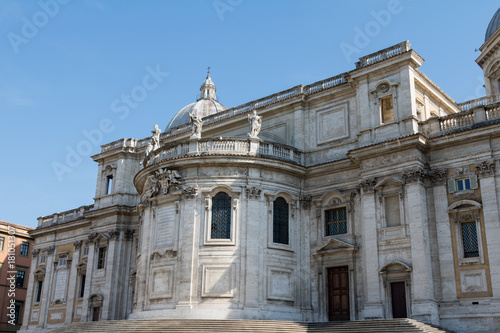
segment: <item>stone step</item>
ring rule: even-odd
[[[314,332],[319,333],[327,332],[344,333],[410,333],[414,332],[431,333],[447,333],[445,330],[410,319],[368,320],[344,322],[309,323],[281,321],[237,320],[188,320],[154,319],[156,320],[128,320],[75,323],[49,331],[55,333],[87,332],[92,333],[103,332],[107,333],[114,332],[130,333],[145,332],[160,332],[171,333],[180,332],[227,333],[240,332],[271,333],[275,332],[300,333]]]

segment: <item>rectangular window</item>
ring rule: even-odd
[[[386,226],[388,227],[401,225],[400,202],[400,200],[399,195],[394,195],[392,196],[388,196],[384,198],[385,204],[385,212]]]
[[[273,204],[273,243],[277,243],[289,245],[289,207],[287,201],[281,197],[278,197]]]
[[[0,237],[0,251],[3,251],[4,249],[4,243],[5,239],[4,237]]]
[[[108,176],[107,177],[106,192],[106,196],[108,194],[111,194],[112,190],[113,177],[114,176],[110,175]]]
[[[85,274],[81,274],[80,277],[80,284],[79,288],[78,297],[82,297],[84,296],[85,286],[86,275]]]
[[[461,191],[471,189],[470,184],[470,180],[468,177],[467,179],[463,179],[457,180],[457,187],[458,191]]]
[[[21,315],[22,311],[22,303],[16,301],[15,304],[15,314],[14,312],[15,317],[14,322],[16,325],[19,324],[20,324]]]
[[[87,256],[89,251],[89,247],[88,246],[84,246],[86,247],[83,247],[82,256],[83,257]]]
[[[40,279],[37,283],[37,290],[36,295],[35,302],[39,303],[41,300],[42,291],[43,285],[43,281],[41,280]]]
[[[97,269],[103,269],[105,266],[106,248],[104,247],[99,247],[98,254]]]
[[[16,286],[19,287],[24,287],[25,271],[21,270],[18,270],[16,276]]]
[[[461,223],[462,240],[463,244],[464,258],[479,257],[479,251],[478,240],[477,235],[476,222]]]
[[[394,120],[394,116],[393,99],[392,95],[391,95],[381,98],[380,99],[381,116],[381,120],[383,124],[387,123],[395,121]]]
[[[470,177],[459,179],[449,179],[447,183],[448,183],[448,192],[451,193],[459,192],[460,191],[473,190],[478,188],[478,181],[476,173],[469,176]]]
[[[40,264],[45,264],[46,262],[46,255],[40,255]]]
[[[342,234],[348,233],[347,231],[346,208],[339,208],[337,209],[325,210],[325,216],[326,236]]]
[[[20,248],[20,255],[23,256],[28,256],[29,250],[29,243],[24,241],[23,241]]]

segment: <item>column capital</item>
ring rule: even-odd
[[[406,183],[422,183],[428,176],[428,172],[424,169],[420,167],[415,168],[403,171],[402,176]]]
[[[448,171],[447,169],[435,169],[428,172],[428,176],[433,185],[443,185],[446,183]]]
[[[374,192],[374,187],[376,184],[375,178],[370,178],[364,180],[359,183],[358,188],[362,190],[364,194],[365,193],[370,193]]]
[[[81,240],[77,241],[76,240],[73,244],[74,246],[74,250],[76,251],[80,249],[83,243],[83,241]]]
[[[496,167],[495,160],[491,159],[493,160],[484,161],[474,165],[477,171],[480,178],[494,176],[495,174]]]

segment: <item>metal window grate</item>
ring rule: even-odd
[[[479,257],[479,251],[477,234],[476,223],[474,222],[468,222],[466,223],[462,223],[461,227],[462,229],[462,237],[464,253],[464,258]]]
[[[283,244],[289,244],[289,210],[288,203],[282,197],[278,197],[273,204],[273,242]]]
[[[227,193],[220,192],[214,196],[212,202],[212,210],[211,233],[211,239],[230,239],[231,227],[231,199]]]
[[[326,236],[342,234],[348,233],[347,231],[346,208],[339,208],[325,211]]]

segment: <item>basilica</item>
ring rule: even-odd
[[[143,139],[121,139],[102,146],[101,152],[91,157],[98,165],[94,204],[39,218],[37,229],[29,233],[35,240],[22,331],[41,332],[75,322],[90,321],[168,318],[284,320],[309,322],[396,318],[411,318],[459,332],[489,332],[500,326],[500,176],[495,175],[500,156],[500,8],[489,24],[477,63],[483,69],[487,96],[458,104],[419,69],[424,60],[406,41],[360,58],[351,71],[307,85],[301,85],[228,109],[220,103],[209,71],[196,101],[181,109],[168,124],[161,124]]]

